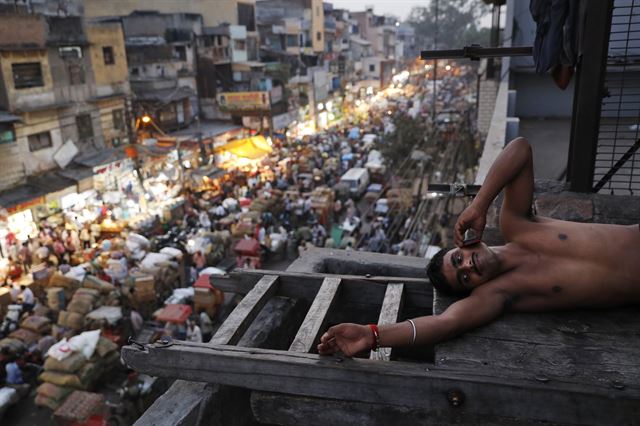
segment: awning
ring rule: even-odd
[[[265,67],[264,63],[253,61],[243,61],[239,62],[232,62],[232,71],[237,72],[250,72],[257,68],[263,69]]]
[[[57,170],[57,174],[72,180],[76,182],[78,190],[78,193],[93,189],[93,168],[77,165],[72,165],[66,168],[58,171]]]
[[[80,154],[74,158],[73,162],[82,166],[93,168],[99,166],[106,165],[125,158],[126,156],[123,149],[113,148],[112,148],[99,151],[87,152]]]
[[[0,123],[8,123],[17,122],[21,121],[21,118],[1,109],[0,112]]]
[[[6,191],[0,192],[0,206],[8,211],[9,214],[24,210],[32,206],[43,203],[46,192],[36,186],[28,184],[24,184]]]
[[[39,175],[34,176],[30,176],[26,179],[28,183],[39,188],[48,194],[58,192],[66,189],[72,187],[76,190],[77,182],[74,180],[58,174],[57,171],[50,171]]]
[[[272,153],[272,148],[263,136],[255,136],[253,137],[236,140],[228,143],[215,149],[215,153],[224,152],[230,152],[237,156],[252,159],[258,159]]]

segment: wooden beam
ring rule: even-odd
[[[395,324],[398,320],[402,311],[404,288],[404,284],[398,283],[388,284],[378,322],[378,325]],[[381,348],[377,351],[371,351],[370,355],[370,359],[374,360],[389,361],[392,355],[392,350],[389,348]]]
[[[420,278],[381,276],[361,276],[297,272],[241,269],[231,273],[229,278],[211,277],[211,283],[222,291],[244,294],[248,293],[258,280],[264,275],[276,275],[280,277],[280,283],[277,295],[305,300],[312,303],[322,283],[325,278],[341,278],[341,302],[346,306],[353,304],[379,309],[383,300],[386,286],[390,282],[403,282],[405,286],[405,303],[407,308],[431,308],[433,301],[433,289],[428,279]]]
[[[633,424],[640,416],[640,390],[632,386],[612,388],[608,383],[593,382],[588,386],[569,377],[547,377],[545,381],[538,380],[536,371],[523,371],[523,379],[499,378],[500,372],[490,368],[469,370],[440,367],[429,364],[394,362],[383,363],[366,359],[354,359],[253,348],[218,345],[211,346],[189,342],[174,341],[170,346],[150,345],[142,349],[129,346],[123,348],[122,355],[126,363],[138,371],[155,376],[172,377],[195,381],[206,381],[258,390],[305,396],[422,408],[430,413],[438,413],[453,417],[460,414],[526,418],[560,423]]]
[[[325,278],[321,287],[303,322],[296,335],[289,349],[291,351],[308,353],[312,352],[327,324],[328,314],[336,299],[341,280],[338,278]]]
[[[220,327],[209,343],[214,345],[225,344],[236,344],[261,310],[267,302],[276,292],[279,278],[273,275],[265,275],[259,280],[255,286],[243,299],[236,307]]]

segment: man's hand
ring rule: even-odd
[[[463,247],[464,234],[467,229],[473,229],[475,232],[478,239],[481,239],[486,223],[486,211],[484,211],[471,204],[459,216],[454,228],[454,241],[457,247]]]
[[[334,353],[340,351],[346,356],[351,356],[369,349],[373,346],[375,338],[371,329],[366,325],[362,325],[350,323],[343,323],[330,328],[323,335],[318,346],[318,351],[320,355],[329,355]]]

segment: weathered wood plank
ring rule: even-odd
[[[255,284],[260,277],[265,274],[278,275],[280,279],[280,285],[277,295],[299,299],[303,299],[311,303],[325,278],[338,278],[342,279],[341,288],[341,303],[345,305],[354,304],[365,305],[378,310],[382,302],[387,283],[392,282],[405,282],[405,303],[408,308],[419,308],[431,310],[433,303],[433,291],[428,279],[379,276],[361,276],[314,273],[241,269],[231,274],[229,278],[212,278],[212,284],[224,291],[246,294]]]
[[[387,287],[378,322],[378,325],[392,324],[397,323],[401,313],[404,297],[404,285],[400,283],[390,283]],[[388,348],[381,348],[377,351],[371,351],[370,356],[371,360],[389,361],[392,356],[392,349]]]
[[[169,390],[159,397],[139,419],[135,422],[134,426],[153,426],[161,424],[169,424],[179,426],[197,426],[198,413],[202,403],[209,392],[206,388],[206,383],[192,382],[177,380],[172,385]]]
[[[253,391],[250,398],[251,409],[257,421],[261,424],[291,426],[303,425],[308,426],[349,425],[384,426],[398,424],[405,426],[425,426],[454,424],[458,425],[479,426],[541,426],[540,421],[529,421],[525,419],[518,419],[494,417],[487,417],[475,415],[456,414],[454,419],[441,413],[434,413],[423,409],[403,406],[395,406],[299,396],[276,393]]]
[[[226,320],[220,327],[209,343],[212,344],[236,344],[261,310],[268,301],[276,292],[279,278],[273,275],[264,275],[254,287],[235,308]]]
[[[329,312],[334,304],[339,288],[341,280],[338,278],[325,278],[321,287],[303,322],[298,331],[289,349],[290,351],[307,353],[312,352],[320,336],[326,327]]]
[[[640,416],[640,390],[635,385],[620,389],[596,382],[587,386],[570,378],[552,378],[544,384],[534,378],[517,380],[499,377],[500,372],[492,369],[455,370],[429,365],[397,362],[381,363],[365,359],[346,359],[299,353],[220,345],[210,346],[188,342],[176,342],[170,347],[158,347],[153,345],[143,350],[129,346],[123,347],[122,354],[127,364],[139,371],[158,376],[176,376],[186,380],[207,381],[265,391],[276,391],[289,394],[422,408],[428,412],[454,416],[459,413],[485,416],[516,417],[555,422],[603,424],[633,424]],[[454,389],[463,399],[462,406],[454,406],[448,397]]]

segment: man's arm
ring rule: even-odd
[[[509,299],[506,293],[500,290],[485,288],[479,288],[470,296],[454,303],[442,315],[425,316],[414,319],[416,327],[416,338],[415,345],[429,345],[450,339],[469,330],[482,326],[496,319],[504,310],[506,304]],[[319,353],[324,355],[340,351],[349,357],[373,347],[375,337],[368,326],[364,325],[345,323],[330,328],[322,337],[318,349]],[[411,324],[406,321],[394,324],[379,326],[379,339],[381,347],[390,347],[411,346],[413,338],[413,330]]]
[[[500,213],[501,227],[507,239],[514,221],[528,217],[533,195],[533,164],[531,147],[526,139],[521,137],[513,140],[503,150],[492,165],[480,190],[469,207],[461,214],[455,226],[455,244],[461,247],[464,231],[470,228],[475,230],[477,235],[481,236],[485,225],[486,212],[493,201],[503,188],[506,192]]]

